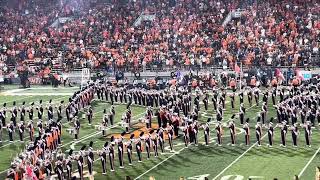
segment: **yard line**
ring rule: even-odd
[[[234,164],[240,159],[249,151],[254,147],[255,147],[258,142],[256,142],[251,146],[237,158],[225,168],[214,178],[212,179],[215,180],[220,176]],[[260,138],[262,139],[267,136],[267,132],[266,134],[265,134]],[[276,124],[275,129],[277,126]]]
[[[313,160],[319,152],[320,150],[320,146],[315,153],[304,167],[301,171],[298,176],[300,178],[304,172]]]
[[[174,154],[173,154],[167,158],[157,164],[145,172],[140,175],[133,180],[136,180],[140,178],[146,174],[160,165],[171,158],[175,155],[179,153],[186,148],[184,147],[178,151]],[[251,106],[247,109],[250,109],[254,107],[255,106],[257,105],[255,104]],[[257,142],[249,148],[246,152],[254,146]],[[266,134],[261,138],[263,138],[268,134]],[[227,121],[225,122],[227,123],[229,121],[231,121],[229,120]],[[203,134],[201,137],[200,135],[200,138],[204,136]],[[258,101],[261,102],[261,101],[262,100]],[[210,143],[212,143],[211,141]]]
[[[151,168],[140,175],[133,180],[136,180],[140,178],[149,172],[157,167],[171,158],[178,153],[179,153],[185,149],[187,148],[185,147],[183,147],[183,148],[171,155],[157,164]]]

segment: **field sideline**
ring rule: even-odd
[[[204,177],[211,179],[221,180],[262,179],[270,180],[276,177],[281,180],[287,180],[292,179],[294,175],[299,175],[302,180],[312,180],[315,176],[315,169],[320,163],[320,134],[318,125],[313,131],[311,148],[306,148],[302,128],[300,128],[301,133],[299,139],[298,148],[291,147],[291,133],[287,133],[287,138],[288,146],[285,148],[279,147],[280,137],[279,129],[275,129],[275,145],[271,148],[267,147],[267,137],[264,136],[262,147],[255,146],[254,127],[256,120],[257,113],[262,107],[254,105],[250,107],[245,96],[245,105],[247,109],[246,117],[250,117],[251,135],[251,146],[244,146],[244,135],[237,119],[237,145],[233,147],[228,145],[230,142],[229,130],[224,128],[223,146],[219,147],[215,145],[215,140],[214,123],[211,127],[211,143],[208,147],[201,145],[204,141],[202,129],[198,135],[200,143],[198,147],[192,145],[187,148],[185,148],[181,137],[174,140],[174,154],[168,151],[157,158],[153,157],[149,160],[145,160],[147,155],[143,154],[143,162],[138,164],[135,152],[133,166],[128,166],[127,157],[124,157],[125,165],[125,169],[119,169],[119,164],[116,159],[116,172],[109,172],[110,166],[107,162],[107,175],[103,176],[99,158],[95,156],[96,159],[94,169],[97,173],[94,178],[97,179],[124,179],[126,175],[136,179],[149,179],[150,175],[158,179],[178,179],[183,176],[187,179],[200,179]],[[111,105],[107,102],[95,100],[93,103],[94,113],[93,125],[89,126],[86,119],[81,119],[80,140],[73,142],[73,136],[64,131],[71,126],[63,118],[63,138],[62,151],[67,152],[71,147],[78,151],[82,145],[88,145],[90,141],[94,141],[94,149],[101,149],[104,143],[107,139],[102,137],[101,132],[94,130],[94,125],[100,124],[103,114],[103,109],[109,109]],[[14,87],[10,87],[10,93],[0,92],[0,105],[6,102],[10,108],[14,100],[20,106],[24,100],[28,104],[32,102],[38,103],[41,98],[46,105],[51,98],[55,104],[63,100],[67,102],[70,94],[78,88],[64,88],[54,89],[50,87],[43,89],[35,88],[13,92]],[[0,145],[0,179],[4,179],[6,172],[10,165],[11,160],[15,157],[18,152],[22,151],[28,142],[28,138],[23,142],[16,141],[11,143],[7,141],[8,135],[5,128],[3,131],[3,141]],[[123,129],[119,123],[122,115],[126,109],[126,105],[122,104],[115,105],[116,111],[115,126],[107,131],[109,135],[122,133]],[[233,114],[238,112],[239,102],[238,96],[236,99],[236,108],[232,110],[228,101],[224,115],[224,123],[228,122]],[[133,120],[137,123],[144,114],[146,108],[133,105],[132,108],[133,116]],[[215,113],[212,109],[205,112],[203,105],[201,108],[200,124],[206,122],[207,118],[211,117],[215,118]],[[277,115],[269,99],[268,108],[268,119]],[[143,128],[136,123],[137,127],[131,129],[134,131]],[[210,100],[209,108],[213,108]],[[19,139],[16,133],[15,139]],[[24,136],[27,137],[27,131]],[[262,133],[266,133],[265,129]]]

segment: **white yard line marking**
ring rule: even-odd
[[[178,153],[179,153],[185,149],[187,148],[184,147],[175,153],[171,155],[154,166],[140,175],[133,180],[136,180],[140,178],[146,174],[160,165],[168,160],[174,156]]]
[[[254,147],[256,146],[258,142],[256,142],[252,145],[244,152],[237,158],[225,168],[214,178],[212,179],[215,180],[220,176],[233,165],[238,161],[249,151]],[[261,140],[268,135],[266,134],[268,133],[264,134],[261,138]],[[275,129],[277,126],[276,124]]]
[[[186,149],[184,146],[183,148],[173,154],[167,158],[157,164],[137,177],[133,180],[136,180],[140,178],[149,172],[157,167],[171,158],[175,155],[180,153],[182,150]],[[237,160],[238,160],[255,145],[256,145],[257,142],[251,146],[248,150],[246,150],[244,154],[242,154],[240,158],[238,156]],[[253,105],[252,106],[247,109],[250,109],[252,108],[257,105],[255,104]],[[263,138],[268,134],[266,134],[261,138]],[[203,134],[199,139],[204,136]],[[226,124],[228,121],[230,120],[226,121]],[[259,102],[261,102],[260,100]],[[210,143],[212,143],[211,141]]]
[[[301,171],[298,176],[300,178],[304,172],[313,160],[319,152],[320,150],[320,146],[315,153],[304,167]]]

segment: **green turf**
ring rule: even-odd
[[[97,160],[93,169],[98,172],[95,176],[95,179],[124,179],[126,175],[135,178],[141,175],[140,179],[148,179],[153,176],[157,179],[178,179],[181,177],[188,179],[196,179],[195,176],[207,174],[209,179],[213,179],[223,171],[223,173],[215,179],[225,179],[229,175],[234,175],[243,176],[243,179],[247,179],[251,176],[259,176],[263,179],[272,179],[276,177],[281,180],[288,180],[293,178],[293,176],[299,174],[320,146],[320,134],[318,130],[313,129],[312,148],[305,148],[303,129],[301,129],[298,148],[291,147],[291,132],[287,136],[288,146],[285,148],[279,148],[279,129],[275,130],[275,146],[271,148],[266,147],[267,137],[264,138],[262,147],[258,147],[244,146],[244,134],[239,130],[237,130],[237,144],[235,147],[227,145],[230,141],[228,128],[224,128],[223,146],[219,147],[215,145],[215,134],[213,124],[211,130],[211,143],[208,147],[201,145],[204,141],[202,129],[198,135],[200,144],[196,147],[192,145],[185,149],[181,138],[174,139],[174,149],[177,153],[171,153],[168,151],[157,158],[153,157],[149,160],[146,160],[146,154],[143,154],[143,162],[138,164],[136,155],[134,151],[134,166],[128,166],[127,157],[125,153],[125,169],[119,169],[119,165],[116,154],[116,171],[111,173],[108,161],[107,165],[108,171],[106,177],[101,174],[102,170],[98,156],[94,156]],[[73,135],[68,134],[65,130],[71,126],[63,119],[63,141],[62,150],[66,153],[72,146],[78,151],[82,145],[88,145],[90,141],[94,141],[94,149],[101,149],[104,143],[108,139],[101,136],[101,133],[94,129],[94,125],[100,124],[103,114],[103,109],[109,109],[111,105],[103,101],[96,101],[93,103],[94,113],[93,125],[89,126],[86,119],[81,119],[80,139],[74,144]],[[9,145],[8,142],[3,142],[0,146],[0,171],[4,172],[0,175],[0,179],[3,179],[5,171],[9,166],[12,159],[24,146],[27,142],[27,138],[25,143],[15,142]],[[42,99],[46,102],[52,98],[55,103],[61,100],[67,100],[69,96],[42,96],[0,96],[0,103],[11,101],[8,106],[12,106],[12,101],[17,101],[18,105],[24,101],[28,103]],[[245,95],[245,105],[248,110],[245,116],[251,118],[251,143],[255,143],[254,128],[256,116],[261,107],[252,106],[249,110],[249,105]],[[126,109],[126,105],[122,104],[120,105],[115,105],[116,111],[115,123],[116,127],[107,131],[108,134],[121,133],[124,129],[118,124],[122,115]],[[314,179],[315,173],[315,167],[320,164],[320,157],[317,155],[303,173],[300,179],[307,180]],[[238,96],[236,99],[236,109],[230,109],[230,103],[227,103],[227,108],[224,114],[224,121],[228,121],[233,114],[238,112],[239,102]],[[133,116],[133,120],[137,120],[142,117],[145,111],[144,107],[136,106],[132,106]],[[210,103],[210,108],[205,116],[203,105],[201,109],[200,123],[204,123],[209,115],[215,118],[215,113],[212,109],[211,100]],[[268,105],[269,109],[268,117],[276,116],[270,100]],[[5,129],[3,133],[3,140],[9,139]],[[30,90],[30,92],[42,92],[37,90]],[[240,127],[238,120],[237,127]],[[62,98],[57,100],[53,98]],[[236,176],[230,179],[234,180]]]

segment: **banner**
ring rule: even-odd
[[[42,82],[41,78],[40,78],[36,76],[31,76],[33,77],[29,77],[28,79],[30,83],[30,84],[34,85],[38,85],[42,83]]]

